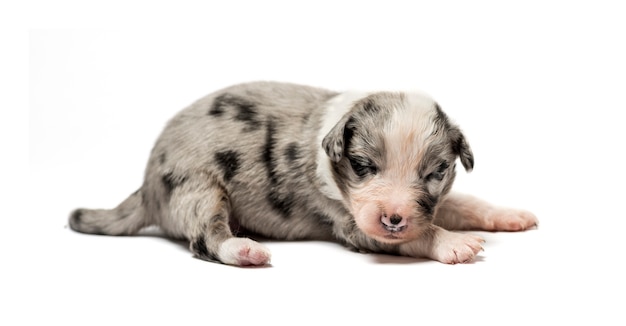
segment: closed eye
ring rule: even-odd
[[[362,157],[358,157],[349,157],[349,161],[353,170],[358,177],[363,178],[369,175],[374,175],[378,172],[378,168],[370,159]]]
[[[426,179],[427,182],[432,180],[441,181],[445,177],[445,173],[450,165],[445,161],[438,166],[436,170],[427,175],[425,179]]]

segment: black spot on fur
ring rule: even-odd
[[[364,112],[370,115],[374,115],[375,114],[380,110],[378,106],[376,105],[374,100],[372,99],[368,99],[364,101],[362,105]]]
[[[201,235],[193,241],[191,247],[193,252],[199,256],[202,257],[209,257],[209,252],[207,247],[206,244],[204,235]]]
[[[224,174],[224,180],[229,181],[236,175],[240,166],[240,154],[234,151],[228,150],[215,153],[215,159],[218,164],[222,170]]]
[[[208,112],[208,115],[217,116],[221,116],[224,112],[224,103],[223,99],[226,94],[222,94],[214,99],[212,104]]]
[[[208,114],[214,116],[222,116],[230,108],[234,108],[236,112],[233,119],[246,123],[248,127],[245,131],[256,129],[259,125],[257,108],[255,103],[243,97],[228,93],[224,93],[215,98],[209,110]]]
[[[159,158],[159,162],[162,166],[166,161],[166,153],[164,152],[160,154]]]
[[[318,221],[320,224],[328,226],[333,226],[334,224],[333,219],[329,216],[325,214],[317,212],[316,211],[313,215],[314,219]]]
[[[162,176],[162,182],[166,189],[166,190],[168,193],[172,191],[175,186],[172,173],[168,173]]]
[[[265,164],[269,179],[272,184],[276,184],[278,181],[276,177],[276,164],[274,156],[274,151],[276,146],[276,142],[275,135],[276,132],[273,120],[268,120],[266,128],[266,134],[265,143],[262,155],[262,160]]]
[[[186,177],[183,177],[175,175],[171,172],[169,172],[162,176],[162,182],[165,188],[167,193],[170,194],[174,189],[182,184],[186,181]]]
[[[235,118],[238,120],[249,123],[253,124],[257,124],[256,118],[257,114],[256,107],[255,105],[249,102],[242,102],[238,103],[238,105],[239,110]]]
[[[294,162],[300,158],[300,155],[298,145],[295,143],[290,143],[286,148],[284,153],[287,158],[290,162]]]
[[[295,199],[292,193],[284,194],[280,193],[274,190],[269,192],[267,198],[274,209],[281,213],[285,217],[290,217],[294,205]]]
[[[277,158],[275,157],[275,153],[277,144],[275,139],[276,129],[274,120],[270,119],[267,123],[266,130],[266,137],[261,159],[265,164],[269,181],[270,181],[270,186],[267,198],[272,207],[282,214],[285,217],[290,217],[294,203],[294,197],[292,193],[288,191],[282,191],[285,187],[283,180],[277,171]]]

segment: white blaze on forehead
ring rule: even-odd
[[[416,93],[405,93],[405,101],[401,104],[405,107],[395,109],[388,122],[384,127],[387,170],[398,176],[410,177],[416,170],[417,165],[421,159],[428,144],[428,137],[434,132],[434,126],[433,121],[436,115],[435,102],[427,96]]]

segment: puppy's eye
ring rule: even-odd
[[[449,165],[448,163],[444,161],[438,166],[437,170],[433,172],[426,176],[426,181],[435,180],[440,181],[444,178],[446,170],[448,169]]]
[[[370,160],[366,158],[360,157],[349,157],[349,161],[353,170],[360,178],[364,178],[368,175],[375,175],[378,171],[377,166]]]

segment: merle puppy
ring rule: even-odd
[[[495,231],[519,231],[535,226],[538,220],[530,212],[496,207],[474,197],[450,192],[454,177],[457,157],[466,171],[471,171],[474,163],[472,151],[460,129],[452,123],[436,102],[422,94],[396,92],[340,93],[301,85],[267,82],[257,82],[233,86],[206,96],[182,111],[169,122],[153,148],[147,166],[143,185],[116,208],[108,210],[77,209],[70,215],[69,226],[78,232],[111,235],[131,235],[148,226],[156,225],[171,237],[187,239],[194,255],[202,259],[236,265],[262,265],[270,263],[270,252],[263,244],[237,235],[243,229],[266,237],[286,240],[305,239],[327,239],[337,241],[359,251],[426,257],[446,263],[470,262],[482,248],[483,239],[474,235],[448,231],[452,229],[477,229]]]

